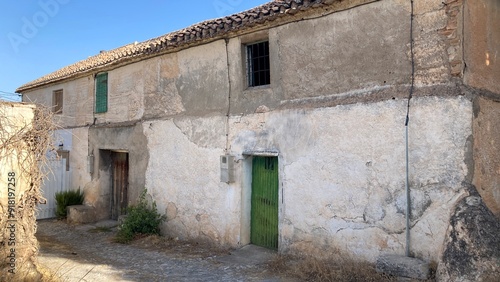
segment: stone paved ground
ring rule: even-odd
[[[91,232],[96,231],[95,227],[90,225],[78,226],[69,226],[64,221],[50,220],[38,221],[38,230],[36,235],[40,243],[39,265],[53,273],[54,280],[69,281],[285,281],[291,280],[273,275],[266,267],[266,263],[273,255],[265,254],[256,260],[248,260],[243,252],[238,259],[237,252],[232,254],[200,245],[177,242],[167,245],[161,243],[159,238],[145,239],[130,245],[125,245],[111,242],[115,232]]]

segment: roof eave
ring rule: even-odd
[[[16,89],[16,93],[21,93],[58,82],[75,79],[101,71],[105,71],[134,62],[143,60],[188,48],[208,43],[225,38],[231,38],[245,34],[286,24],[298,20],[305,20],[317,15],[319,10],[323,10],[319,14],[322,16],[381,0],[276,0],[246,11],[221,18],[205,21],[175,32],[169,33],[140,43],[126,45],[94,56],[63,68],[25,84]],[[225,21],[232,21],[237,23],[225,25]],[[97,61],[94,65],[91,60]],[[88,62],[88,66],[83,65]]]

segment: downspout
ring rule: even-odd
[[[226,56],[227,68],[228,90],[228,104],[226,116],[226,133],[225,131],[226,137],[226,142],[224,151],[226,155],[229,153],[229,139],[230,123],[231,103],[231,99],[232,87],[230,73],[229,53],[228,48],[229,40],[230,39],[226,38],[224,39],[225,43]]]
[[[410,226],[411,204],[411,198],[409,180],[409,140],[410,102],[412,98],[414,89],[415,79],[415,72],[414,49],[413,27],[414,15],[414,1],[410,0],[411,2],[411,8],[410,31],[410,42],[411,64],[411,81],[410,92],[408,97],[407,108],[407,112],[405,122],[405,130],[406,164],[406,179],[405,183],[406,197],[406,237],[405,254],[408,258],[410,255]]]
[[[91,176],[91,180],[95,179],[94,178],[94,166],[95,162],[94,155],[94,150],[91,146],[90,134],[91,132],[92,127],[95,126],[96,122],[95,112],[96,92],[96,82],[95,84],[97,72],[96,74],[92,75],[92,82],[93,86],[92,99],[91,98],[92,104],[92,122],[89,126],[87,135],[88,137],[88,144],[87,142],[88,150],[87,162],[88,168],[88,172],[89,172]]]

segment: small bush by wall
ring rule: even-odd
[[[116,241],[120,243],[128,243],[136,236],[142,234],[160,234],[160,224],[166,219],[166,215],[160,215],[157,211],[156,204],[154,201],[150,206],[145,198],[146,194],[146,190],[144,190],[141,195],[137,204],[138,205],[130,206],[127,210],[127,215],[116,236]]]

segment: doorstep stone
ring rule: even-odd
[[[377,260],[376,264],[376,268],[377,272],[385,273],[393,276],[400,277],[405,277],[414,279],[425,280],[430,277],[430,268],[429,264],[420,259],[397,255],[381,255]]]
[[[67,222],[70,224],[80,224],[93,223],[96,221],[96,217],[95,208],[90,206],[82,205],[77,205],[73,206],[68,206],[67,209]]]

